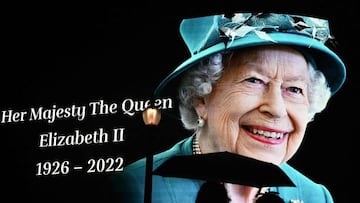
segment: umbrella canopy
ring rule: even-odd
[[[156,175],[160,175],[166,177],[175,177],[197,179],[208,181],[231,183],[256,187],[283,186],[290,186],[294,187],[295,185],[286,174],[282,171],[280,167],[274,164],[243,156],[238,154],[227,152],[216,152],[214,153],[201,154],[181,156],[174,156],[166,161],[153,172]]]

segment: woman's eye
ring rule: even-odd
[[[262,82],[260,79],[252,77],[252,78],[245,79],[247,80],[245,81],[252,83],[261,84]]]
[[[286,89],[289,89],[287,90],[293,93],[300,94],[304,93],[303,92],[301,88],[295,87],[290,87]]]

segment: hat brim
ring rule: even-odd
[[[275,44],[292,46],[296,47],[300,47],[313,57],[317,67],[325,76],[330,87],[332,95],[336,93],[344,83],[346,76],[346,70],[343,62],[336,53],[335,53],[321,42],[308,36],[289,33],[280,33],[276,32],[267,34],[273,39],[273,41],[262,39],[254,34],[250,34],[238,40],[231,41],[225,47],[225,43],[219,43],[193,55],[181,64],[164,79],[160,83],[155,90],[154,94],[158,97],[164,95],[166,91],[165,90],[169,85],[170,82],[201,60],[213,54],[221,52],[225,50],[231,50],[257,46]]]

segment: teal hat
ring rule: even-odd
[[[158,96],[162,95],[165,88],[169,83],[182,73],[192,67],[201,60],[213,54],[229,50],[258,46],[262,45],[277,44],[294,46],[303,52],[305,56],[310,56],[316,68],[322,71],[326,78],[331,90],[332,94],[336,93],[344,83],[346,76],[346,69],[344,64],[337,54],[324,44],[331,38],[328,20],[311,17],[296,15],[269,13],[237,13],[229,17],[225,15],[216,15],[192,18],[182,20],[180,27],[180,33],[187,47],[191,54],[191,56],[181,64],[164,79],[160,83],[155,90],[155,95]]]

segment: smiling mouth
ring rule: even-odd
[[[288,132],[280,132],[270,131],[259,129],[254,128],[249,126],[245,126],[245,129],[252,133],[252,134],[256,135],[270,139],[280,140],[281,139],[285,136],[289,134]]]

